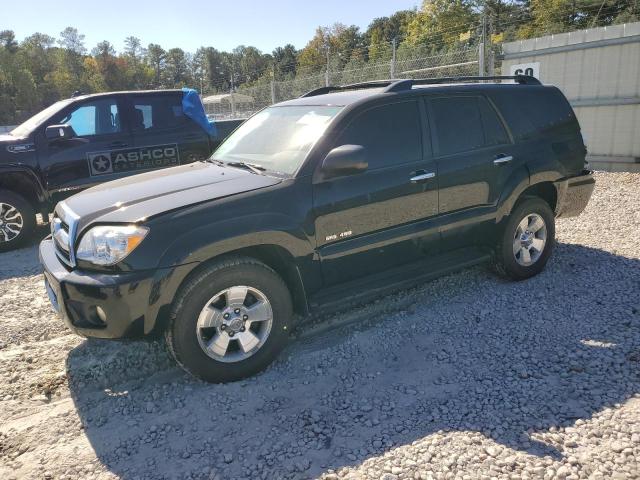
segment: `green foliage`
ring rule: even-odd
[[[144,48],[141,40],[134,36],[125,37],[123,51],[118,53],[108,39],[100,42],[88,54],[84,36],[74,27],[66,27],[56,39],[43,33],[35,33],[18,43],[12,30],[0,31],[0,125],[15,124],[54,102],[79,90],[87,93],[111,90],[194,87],[206,94],[251,86],[269,101],[271,97],[270,81],[285,82],[290,95],[320,86],[328,69],[331,83],[349,83],[388,76],[394,45],[397,61],[444,54],[474,47],[478,43],[483,17],[489,34],[499,42],[583,28],[640,20],[640,1],[633,0],[424,0],[419,9],[399,11],[390,16],[374,19],[365,31],[339,23],[329,27],[318,27],[307,45],[301,51],[289,44],[265,54],[254,47],[241,45],[230,52],[223,52],[211,47],[201,47],[193,55],[178,48],[165,49],[160,45],[151,43]],[[273,91],[279,99],[280,86]]]

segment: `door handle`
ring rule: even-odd
[[[129,146],[128,143],[124,142],[116,141],[110,144],[110,148],[114,148],[127,147]]]
[[[415,172],[414,173],[410,180],[413,183],[419,183],[424,181],[435,177],[436,176],[435,172],[426,172],[423,170],[419,170]]]
[[[511,162],[513,160],[513,156],[509,155],[508,156],[503,154],[498,156],[493,160],[494,165],[499,165]]]

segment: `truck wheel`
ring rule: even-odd
[[[167,345],[174,358],[183,369],[195,376],[209,382],[225,382],[238,380],[259,372],[271,363],[286,344],[289,336],[290,324],[293,313],[291,296],[283,280],[268,266],[256,260],[245,257],[234,257],[214,264],[193,278],[182,288],[176,299],[165,334]]]
[[[554,215],[547,202],[538,198],[526,198],[517,205],[507,220],[495,253],[495,262],[496,270],[503,275],[515,280],[524,280],[540,273],[544,268],[553,250],[555,239],[555,228]]]
[[[35,212],[31,204],[22,197],[12,192],[4,190],[0,190],[0,251],[6,251],[14,249],[22,245],[32,236],[36,225]]]

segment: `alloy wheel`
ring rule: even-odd
[[[543,218],[538,214],[532,213],[525,216],[518,225],[515,232],[513,240],[513,254],[518,264],[527,267],[533,265],[541,256],[546,244],[547,238],[547,229]]]
[[[256,288],[245,286],[234,286],[218,293],[209,299],[201,311],[196,325],[198,342],[205,353],[210,357],[220,362],[231,363],[242,361],[252,356],[263,346],[270,334],[273,322],[273,313],[271,305],[265,294]]]
[[[7,203],[0,203],[0,243],[12,241],[19,236],[22,231],[24,225],[24,221],[21,213],[17,208]]]

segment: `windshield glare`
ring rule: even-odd
[[[293,106],[269,107],[249,119],[227,138],[215,152],[212,158],[225,162],[244,162],[258,165],[268,170],[288,174],[294,174],[302,164],[306,156],[328,126],[331,120],[342,108],[334,106],[314,106],[303,105]]]
[[[30,118],[15,128],[10,133],[11,135],[17,137],[26,137],[45,121],[55,113],[65,107],[72,100],[63,100],[55,103]]]

